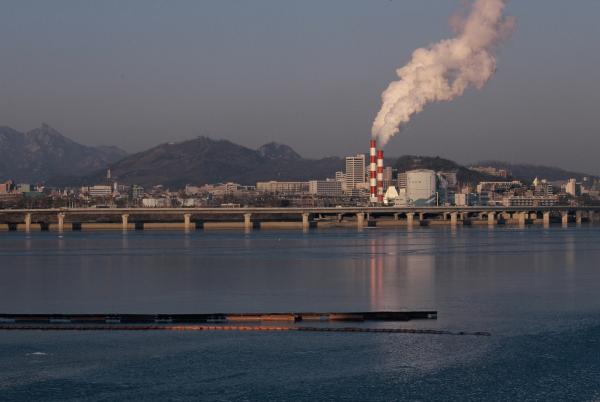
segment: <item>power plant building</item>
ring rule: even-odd
[[[418,206],[430,204],[435,201],[436,189],[436,174],[433,170],[420,169],[406,172],[406,194],[407,200],[410,204]]]

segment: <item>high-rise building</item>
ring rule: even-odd
[[[364,187],[366,184],[366,180],[365,157],[363,154],[359,154],[355,156],[349,156],[345,158],[345,185],[346,191],[351,191],[357,188]]]

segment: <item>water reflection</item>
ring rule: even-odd
[[[543,308],[558,303],[558,308],[575,305],[580,298],[586,297],[600,278],[597,262],[600,258],[600,230],[585,225],[566,231],[556,228],[529,227],[525,230],[504,228],[416,228],[412,231],[377,229],[360,231],[326,230],[305,234],[300,231],[208,232],[131,232],[123,235],[115,232],[66,232],[58,238],[52,233],[4,233],[0,248],[0,304],[5,311],[15,310],[25,312],[87,311],[184,312],[238,311],[403,309],[485,308],[495,309],[516,304],[520,308]],[[565,305],[565,297],[574,300]]]
[[[373,310],[377,310],[381,309],[383,294],[383,280],[384,258],[385,247],[381,238],[374,238],[369,241],[370,245],[370,288],[369,286],[370,294],[370,305]]]

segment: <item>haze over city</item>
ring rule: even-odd
[[[117,145],[133,153],[163,142],[185,140],[202,134],[231,140],[253,148],[269,141],[286,143],[308,158],[364,152],[374,118],[381,104],[380,94],[396,76],[394,71],[409,61],[413,50],[453,36],[448,17],[461,9],[459,1],[348,1],[283,3],[278,1],[222,2],[108,1],[89,7],[89,3],[59,0],[51,2],[5,1],[0,19],[0,91],[0,124],[26,131],[45,121],[76,141],[92,145]],[[488,159],[545,164],[599,174],[597,106],[600,102],[600,50],[598,20],[600,4],[593,0],[573,2],[538,0],[508,3],[507,14],[517,16],[517,28],[499,51],[497,71],[483,90],[468,90],[465,95],[448,103],[433,104],[416,117],[385,147],[388,155],[417,154],[445,156],[465,163]]]
[[[600,183],[598,106],[600,102],[600,0],[304,0],[2,0],[0,10],[0,393],[2,401],[383,401],[600,401],[600,297]]]

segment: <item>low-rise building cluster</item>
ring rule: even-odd
[[[0,208],[63,207],[93,207],[100,208],[123,207],[166,208],[172,207],[291,206],[302,207],[383,205],[400,207],[411,206],[486,206],[527,207],[600,203],[600,180],[587,178],[553,182],[537,178],[530,183],[512,179],[509,171],[486,166],[470,167],[474,171],[497,177],[497,181],[461,182],[457,170],[437,171],[426,169],[399,171],[390,166],[383,166],[381,151],[374,170],[374,157],[371,158],[371,165],[367,167],[365,155],[361,154],[346,157],[344,171],[332,172],[331,178],[302,181],[260,181],[253,185],[242,185],[234,182],[189,184],[182,188],[173,190],[160,185],[147,188],[134,184],[119,184],[108,169],[104,182],[76,188],[54,188],[38,185],[8,181],[0,183]]]

